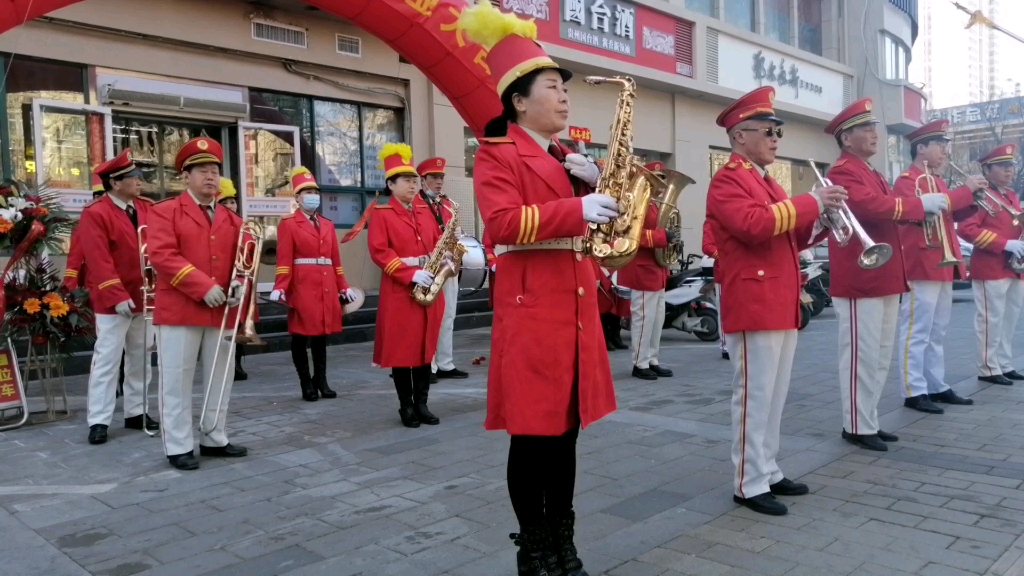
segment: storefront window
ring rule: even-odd
[[[465,175],[468,179],[473,177],[473,171],[475,160],[475,155],[480,145],[478,140],[470,129],[467,126],[464,130],[464,140],[465,138],[464,153]]]
[[[250,117],[252,122],[258,123],[295,126],[299,128],[301,137],[300,148],[300,158],[303,165],[311,169],[314,165],[314,151],[312,143],[312,122],[311,99],[293,95],[264,92],[250,91]]]
[[[85,82],[83,69],[78,66],[26,59],[20,56],[0,61],[6,73],[6,81],[0,75],[0,83],[4,84],[7,94],[8,143],[11,160],[11,172],[13,177],[20,180],[34,181],[36,177],[35,145],[33,138],[32,102],[34,98],[76,103],[85,103]],[[73,114],[47,114],[43,129],[43,138],[48,144],[47,150],[49,154],[47,165],[51,167],[51,178],[63,170],[68,178],[80,179],[87,176],[91,163],[99,163],[103,158],[89,159],[85,116]]]
[[[799,48],[820,55],[822,54],[822,0],[800,0],[798,6],[799,30]]]
[[[175,170],[175,157],[181,146],[191,139],[197,137],[207,137],[219,142],[223,139],[221,126],[170,122],[113,115],[113,127],[114,155],[120,154],[125,148],[131,148],[135,163],[142,170],[144,177],[143,194],[150,198],[157,200],[176,195],[185,190],[185,184],[180,174]]]
[[[716,17],[715,10],[716,0],[685,0],[685,7],[689,10],[712,17]]]
[[[363,106],[362,112],[363,164],[365,179],[365,187],[373,189],[382,189],[385,183],[384,170],[378,167],[380,163],[378,156],[384,144],[401,142],[403,140],[400,116],[396,110]]]
[[[790,196],[799,195],[810,191],[817,182],[816,177],[805,161],[777,158],[775,162],[767,167],[767,172],[786,192]],[[712,176],[728,162],[731,155],[729,151],[718,149],[711,149],[709,159],[710,176]],[[827,172],[828,165],[817,163],[818,167],[823,175]]]
[[[358,105],[318,100],[313,102],[316,131],[316,147],[319,179],[321,184],[330,186],[363,187],[361,168],[360,143],[360,118]]]
[[[726,22],[742,29],[754,31],[754,0],[724,0],[724,18]]]
[[[769,38],[788,44],[791,40],[791,9],[790,0],[764,0],[765,24],[764,35]]]

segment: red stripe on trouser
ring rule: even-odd
[[[741,414],[741,425],[740,429],[741,441],[741,456],[739,470],[740,479],[739,484],[740,498],[746,498],[743,488],[743,484],[745,477],[745,464],[746,436],[747,432],[746,427],[746,422],[748,393],[748,361],[747,352],[746,333],[742,332],[742,370],[743,402]]]
[[[646,325],[646,294],[641,291],[641,322],[640,333],[637,335],[638,339],[634,355],[634,366],[637,366],[640,357],[642,353],[642,348],[644,347],[643,340],[644,329]]]
[[[851,428],[850,433],[855,434],[859,433],[858,421],[857,398],[857,385],[858,347],[858,329],[857,324],[856,299],[849,299],[850,313],[851,351],[850,384],[850,396]]]
[[[989,368],[988,359],[989,331],[987,299],[987,289],[984,282],[979,282],[982,288],[983,298],[984,320],[985,330],[983,352],[985,370],[991,372]]]

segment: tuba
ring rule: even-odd
[[[927,215],[923,224],[923,232],[926,247],[933,249],[941,248],[943,252],[943,258],[938,267],[950,267],[959,265],[961,261],[957,259],[952,250],[950,240],[946,231],[944,218],[941,212],[935,216]],[[926,193],[938,193],[938,186],[934,176],[930,172],[927,161],[922,163],[924,173],[915,179],[915,194],[919,197]],[[921,179],[925,181],[926,189],[921,188]]]
[[[854,235],[865,248],[858,259],[858,265],[865,269],[874,269],[883,266],[892,256],[892,247],[885,243],[876,243],[870,238],[845,202],[837,209],[826,209],[825,214],[825,221],[840,247],[846,246]],[[814,188],[831,186],[832,182],[822,176],[813,159],[807,160],[818,181]]]
[[[662,180],[641,165],[639,159],[632,154],[633,116],[633,106],[636,94],[636,85],[634,79],[627,77],[611,77],[589,76],[584,79],[588,84],[595,85],[607,83],[621,86],[610,134],[606,163],[597,183],[596,193],[611,196],[618,201],[619,215],[607,224],[590,223],[585,234],[584,243],[585,251],[595,258],[600,265],[610,270],[616,270],[626,265],[635,255],[640,245],[640,237],[653,189],[664,184]]]
[[[146,427],[149,410],[149,387],[150,377],[147,371],[152,365],[149,350],[149,332],[146,327],[152,324],[155,307],[155,294],[157,286],[156,272],[148,257],[148,245],[145,241],[144,236],[147,225],[142,225],[137,228],[137,236],[139,251],[140,268],[142,275],[141,297],[142,303],[143,327],[143,374],[142,391],[143,431],[152,438],[159,430],[151,430]]]
[[[427,287],[416,285],[412,292],[413,299],[422,306],[430,306],[441,292],[444,282],[450,278],[457,276],[458,272],[461,267],[462,257],[467,251],[466,247],[459,243],[459,235],[457,231],[459,205],[449,198],[451,209],[447,208],[442,202],[446,195],[438,194],[438,204],[449,210],[452,216],[435,247],[429,256],[423,270],[434,276],[431,286]],[[447,257],[447,253],[452,255],[451,260]]]
[[[681,215],[676,204],[679,196],[685,187],[695,183],[693,179],[681,172],[665,169],[663,178],[659,178],[659,182],[653,186],[653,202],[658,204],[659,210],[657,227],[667,230],[676,230],[681,236],[682,224]],[[682,257],[681,244],[654,249],[654,258],[660,266],[667,268],[677,265]]]

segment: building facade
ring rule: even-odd
[[[263,220],[272,234],[278,218],[293,209],[286,173],[298,162],[310,168],[324,188],[324,211],[343,232],[351,227],[384,184],[376,156],[384,142],[402,140],[412,143],[418,159],[439,154],[448,160],[447,189],[463,205],[462,229],[480,238],[483,227],[473,208],[472,171],[477,141],[448,100],[412,65],[368,32],[296,0],[268,0],[257,4],[230,0],[85,0],[0,35],[0,55],[5,75],[0,97],[7,113],[0,117],[0,157],[5,175],[42,182],[63,190],[67,206],[78,210],[89,199],[89,168],[130,145],[146,175],[146,194],[157,199],[180,193],[183,186],[172,167],[175,148],[190,137],[205,135],[223,142],[228,153],[225,169],[238,188],[246,216]],[[839,155],[834,140],[822,131],[830,119],[855,98],[868,95],[880,103],[888,137],[920,125],[922,95],[905,82],[916,22],[916,3],[895,0],[493,0],[500,8],[534,18],[551,55],[578,74],[631,75],[639,83],[634,122],[634,151],[647,161],[660,160],[697,180],[680,197],[685,242],[692,252],[699,245],[709,178],[728,158],[728,140],[714,119],[730,100],[760,85],[775,85],[777,111],[787,119],[778,162],[769,169],[791,195],[809,191],[814,182],[808,158],[827,166]],[[589,152],[599,159],[605,154],[617,97],[615,88],[571,83],[571,138],[585,141]],[[341,247],[347,273],[354,284],[373,288],[380,276],[366,253],[365,236]],[[893,176],[894,167],[888,154],[876,166]],[[905,49],[902,58],[891,49],[895,42]],[[422,9],[426,0],[405,0]]]

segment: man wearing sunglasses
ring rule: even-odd
[[[776,462],[782,412],[788,390],[800,316],[800,275],[798,252],[819,242],[828,232],[816,225],[824,209],[840,207],[847,194],[842,187],[829,186],[792,198],[765,170],[774,161],[782,132],[781,121],[773,111],[774,88],[762,87],[742,97],[720,114],[716,123],[726,129],[732,149],[731,160],[712,177],[707,200],[707,219],[721,259],[728,264],[721,270],[721,318],[733,368],[732,422],[733,434],[732,458],[737,470],[734,479],[734,501],[757,512],[772,515],[786,515],[787,508],[775,495],[791,496],[808,494],[808,486],[786,479]]]

